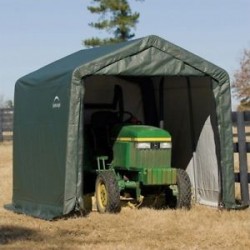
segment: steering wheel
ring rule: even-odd
[[[122,115],[121,119],[122,117],[122,121],[123,123],[127,123],[131,122],[134,117],[134,116],[131,112],[127,111],[123,111]]]
[[[121,122],[121,123],[125,123],[126,125],[126,123],[137,124],[141,124],[141,123],[132,113],[128,111],[124,111],[120,112],[118,110],[117,114],[118,118]]]

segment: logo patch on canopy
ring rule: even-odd
[[[55,97],[52,104],[52,108],[55,109],[59,109],[61,106],[61,102],[59,97],[57,96],[55,96]]]

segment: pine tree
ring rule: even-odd
[[[113,35],[114,36],[102,39],[95,37],[91,38],[83,41],[84,45],[88,47],[100,46],[101,45],[115,43],[119,42],[126,41],[134,37],[135,35],[131,30],[135,28],[139,18],[139,13],[137,12],[132,13],[130,6],[127,0],[92,0],[97,6],[87,6],[88,9],[91,13],[100,15],[99,22],[93,22],[89,24],[92,27],[100,30],[104,30]]]
[[[232,87],[234,96],[240,101],[240,105],[238,106],[238,110],[250,110],[250,50],[245,49],[243,55],[243,56],[240,61],[240,69],[236,71],[234,75],[234,79],[232,83]]]

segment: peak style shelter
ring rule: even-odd
[[[65,57],[19,79],[15,87],[15,95],[13,165],[13,194],[12,209],[19,212],[46,219],[50,219],[67,214],[74,210],[84,209],[85,205],[83,197],[85,193],[91,191],[91,184],[87,174],[90,150],[86,145],[87,129],[91,121],[92,113],[101,109],[126,110],[132,113],[142,124],[156,126],[166,129],[172,135],[172,154],[171,163],[173,167],[185,169],[188,173],[191,180],[193,193],[195,201],[202,204],[217,206],[222,204],[226,208],[233,208],[235,204],[231,112],[230,82],[226,71],[190,52],[156,36],[149,36],[142,38],[117,44],[82,50]]]

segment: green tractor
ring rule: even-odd
[[[121,86],[115,84],[114,89],[113,102],[101,102],[98,95],[93,95],[92,102],[88,95],[89,102],[84,103],[85,111],[84,161],[84,192],[87,194],[95,192],[97,209],[101,213],[109,212],[116,213],[121,210],[121,205],[125,200],[133,206],[148,205],[155,207],[185,208],[189,209],[191,205],[191,185],[189,177],[183,169],[172,168],[171,164],[172,150],[172,139],[169,133],[165,130],[155,126],[146,121],[144,126],[139,118],[124,109],[125,100]],[[143,106],[146,111],[152,103],[148,99]],[[90,90],[85,92],[87,93],[94,94]],[[92,81],[87,87],[93,85]],[[125,101],[128,102],[128,95]]]
[[[111,156],[107,154],[97,156],[97,175],[95,183],[95,190],[97,210],[101,213],[109,212],[110,213],[118,213],[121,209],[121,200],[133,200],[135,205],[140,205],[145,197],[154,197],[155,202],[160,197],[164,196],[165,207],[185,208],[189,209],[191,205],[191,185],[189,177],[184,170],[171,167],[171,150],[172,146],[170,134],[166,131],[156,127],[144,125],[125,125],[119,127],[119,131],[113,139]]]

